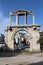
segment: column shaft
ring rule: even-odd
[[[24,20],[26,26],[27,23],[27,15],[25,13]]]
[[[17,14],[16,17],[16,25],[19,25],[19,18]]]
[[[27,14],[26,16],[26,25],[27,23]]]
[[[34,14],[32,15],[33,21],[33,26],[35,24],[34,19]]]
[[[12,16],[10,14],[10,26],[12,26]]]

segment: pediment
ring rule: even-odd
[[[21,9],[15,12],[27,12],[27,11],[22,9],[21,11]]]

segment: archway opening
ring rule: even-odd
[[[19,30],[19,32],[18,30],[14,36],[14,44],[15,50],[22,50],[29,49],[30,48],[30,44],[29,41],[30,35],[27,31],[23,30]]]

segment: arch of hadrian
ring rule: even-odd
[[[39,33],[40,29],[40,25],[36,25],[34,22],[34,12],[32,11],[19,10],[15,12],[10,12],[10,26],[7,26],[7,29],[5,31],[6,34],[5,39],[6,44],[8,47],[9,48],[12,50],[16,49],[13,47],[15,47],[14,38],[15,35],[17,31],[22,30],[24,30],[28,32],[29,34],[30,32],[30,40],[29,38],[30,46],[29,50],[30,52],[33,51],[40,51],[40,44],[36,42],[39,40],[40,34]],[[28,22],[27,19],[27,15],[32,15],[32,20],[33,24],[32,25],[28,25],[27,22]],[[19,16],[23,16],[22,15],[24,16],[24,25],[19,25]],[[14,26],[12,26],[12,16],[16,16],[16,25]]]

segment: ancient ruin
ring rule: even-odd
[[[7,26],[7,29],[5,30],[6,36],[5,36],[5,42],[6,42],[6,44],[10,50],[11,49],[11,50],[15,50],[15,47],[17,47],[15,46],[15,43],[19,43],[19,44],[22,43],[23,39],[26,40],[26,43],[28,43],[29,44],[29,48],[25,48],[25,50],[28,49],[31,53],[32,51],[40,51],[40,44],[36,42],[39,40],[40,34],[39,31],[40,31],[40,25],[35,24],[35,22],[34,22],[34,12],[33,11],[19,10],[15,12],[10,12],[10,26]],[[34,24],[30,25],[28,24],[27,15],[32,15],[32,22]],[[24,25],[19,25],[19,16],[24,16]],[[14,25],[14,26],[12,25],[12,16],[16,16],[16,25]],[[26,31],[27,33],[29,33],[29,36],[26,35],[21,32],[18,33],[17,36],[16,33],[21,30],[23,30]],[[26,40],[26,36],[27,36],[27,40]],[[16,35],[16,38],[15,35]],[[17,39],[15,40],[15,39]],[[17,41],[17,40],[19,40]],[[30,22],[30,21],[29,21]],[[22,38],[22,39],[21,39]],[[20,41],[21,40],[21,41]],[[17,45],[18,45],[18,44]]]

